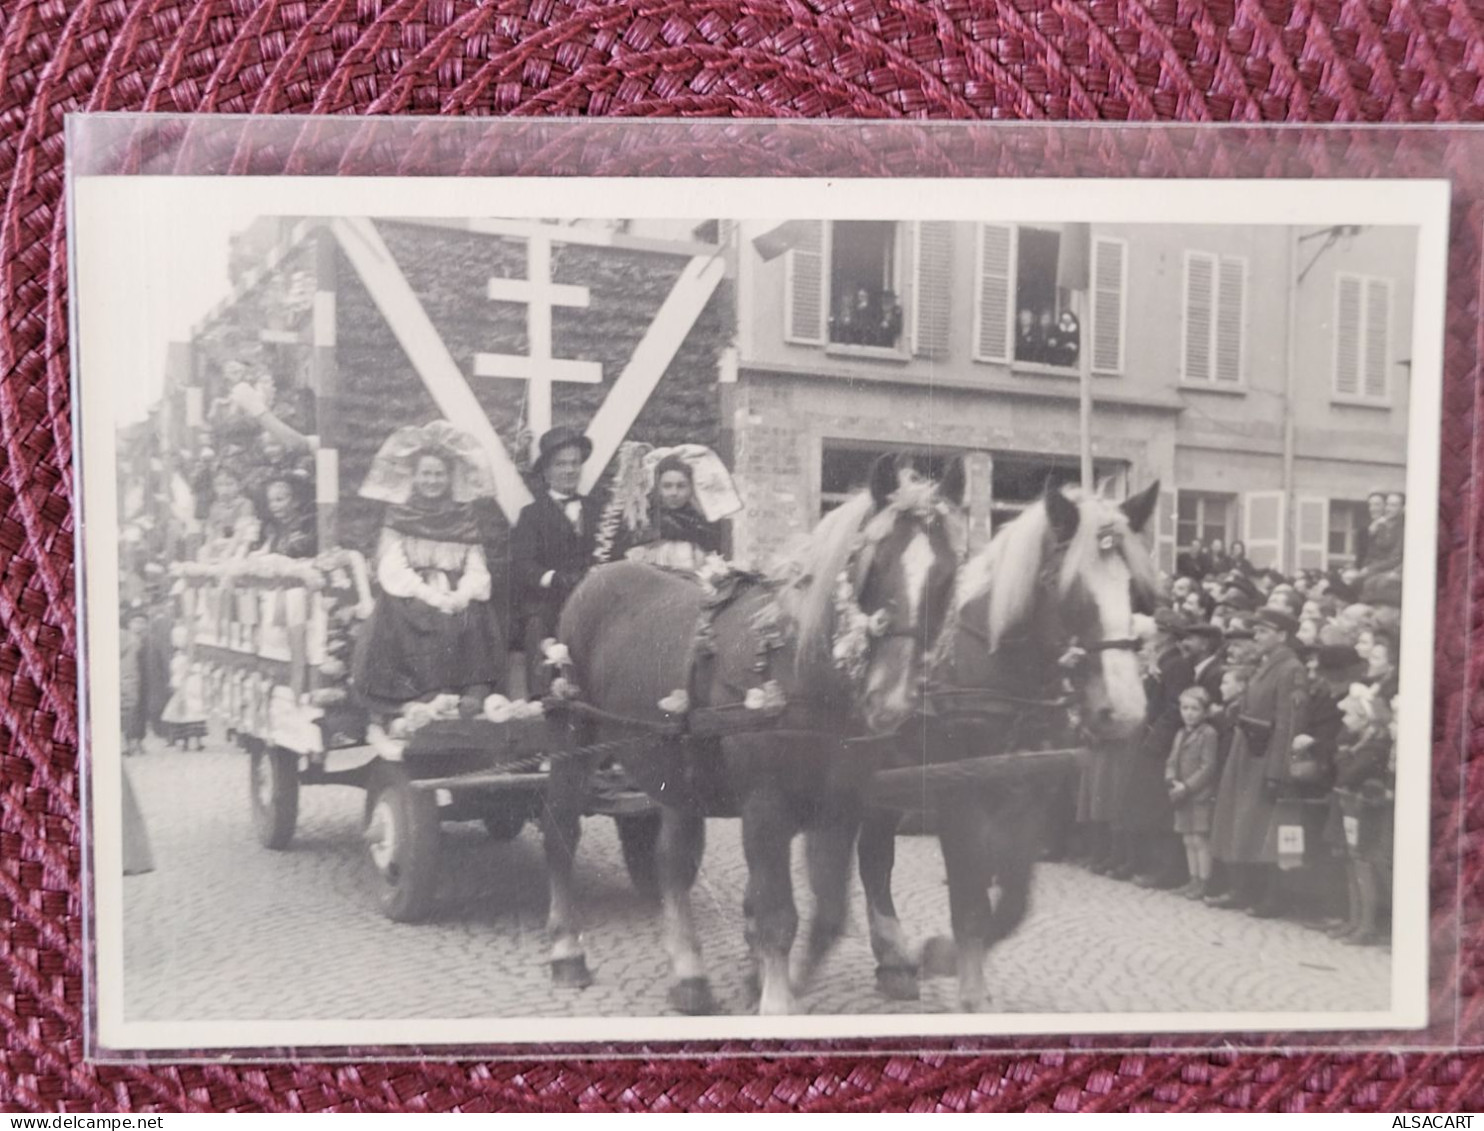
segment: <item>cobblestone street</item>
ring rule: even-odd
[[[298,830],[289,851],[271,852],[257,844],[250,821],[247,756],[220,747],[193,753],[157,749],[127,763],[149,830],[157,869],[124,880],[127,1021],[665,1014],[667,975],[658,910],[632,894],[611,819],[588,818],[576,869],[587,922],[585,942],[596,983],[585,991],[552,990],[543,931],[546,897],[539,832],[531,825],[512,843],[496,844],[476,825],[446,826],[443,888],[434,921],[419,926],[392,924],[376,908],[376,884],[360,841],[363,794],[345,786],[303,789]],[[1008,1012],[1351,1011],[1388,1007],[1389,951],[1345,946],[1297,923],[1253,919],[1089,874],[1069,865],[1047,864],[1037,870],[1030,917],[1016,934],[992,952],[986,972],[996,1008]],[[715,991],[725,1011],[747,1011],[740,905],[745,875],[736,822],[713,821],[695,902]],[[941,1012],[953,1009],[952,980],[925,981],[921,1002],[888,1002],[877,994],[857,889],[850,931],[801,1005],[814,1013]],[[916,937],[948,931],[946,888],[936,840],[906,836],[899,841],[895,889],[903,922]]]

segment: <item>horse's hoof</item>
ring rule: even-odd
[[[694,1016],[707,1015],[715,1013],[715,1001],[707,979],[703,977],[689,977],[672,984],[668,992],[668,996],[671,1006],[681,1013]]]
[[[891,967],[877,966],[876,971],[876,983],[879,992],[889,1000],[904,1001],[920,1001],[920,984],[917,970],[909,967]]]
[[[760,973],[754,969],[746,974],[743,981],[744,993],[750,1008],[756,1006],[761,998],[762,989]]]
[[[944,936],[933,936],[924,942],[920,960],[920,969],[923,977],[957,977],[957,948],[952,939]]]
[[[553,986],[557,988],[572,989],[584,989],[591,985],[593,980],[583,956],[582,955],[551,960],[552,978]]]

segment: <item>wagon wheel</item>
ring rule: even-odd
[[[659,882],[656,857],[656,849],[660,831],[662,813],[657,810],[630,816],[615,817],[623,857],[630,878],[636,891],[647,898],[657,898],[659,894]]]
[[[297,821],[299,793],[298,758],[294,752],[276,746],[253,749],[250,759],[250,794],[253,822],[259,842],[268,849],[280,850],[286,848],[292,839]]]
[[[492,840],[503,843],[513,840],[520,834],[527,820],[527,816],[524,810],[518,806],[508,804],[485,814],[482,823]]]
[[[371,862],[380,883],[379,901],[382,912],[392,921],[409,923],[425,921],[432,910],[437,892],[441,830],[435,797],[428,791],[414,789],[401,766],[385,765],[373,773],[367,793],[364,836]]]

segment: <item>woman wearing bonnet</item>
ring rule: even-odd
[[[597,553],[601,561],[626,559],[686,572],[699,572],[707,559],[722,552],[720,520],[742,508],[730,476],[716,453],[700,445],[685,445],[670,449],[646,450],[643,445],[625,445],[620,455],[612,498],[600,524]]]
[[[359,494],[388,504],[374,566],[381,593],[353,661],[352,684],[372,709],[393,710],[410,701],[455,692],[475,711],[503,679],[507,657],[500,645],[504,638],[491,603],[491,580],[473,507],[475,499],[493,495],[492,481],[476,441],[444,420],[422,426],[398,428],[383,444]]]

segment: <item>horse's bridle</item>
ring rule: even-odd
[[[855,684],[862,679],[871,654],[880,641],[895,638],[919,639],[921,626],[917,624],[899,624],[887,604],[866,615],[860,604],[860,592],[869,577],[880,538],[872,538],[862,532],[836,578],[836,666],[846,671]],[[841,651],[841,625],[864,625],[865,637],[864,641],[848,640],[846,654]],[[945,632],[949,618],[945,616],[931,641],[924,642],[924,655],[932,656]],[[898,506],[900,512],[915,510],[919,521],[926,523],[928,518],[917,508]],[[946,505],[941,504],[931,507],[940,516],[946,512]]]
[[[1095,654],[1110,651],[1125,651],[1138,652],[1142,647],[1142,642],[1135,636],[1106,638],[1084,643],[1073,633],[1056,642],[1063,654],[1074,648],[1086,653]],[[1060,584],[1060,574],[1070,542],[1065,541],[1058,543],[1044,566],[1038,579],[1038,589],[1042,592],[1053,590]],[[1099,549],[1110,549],[1116,546],[1121,537],[1118,533],[1106,530],[1099,533]]]
[[[1051,647],[1055,654],[1065,656],[1074,649],[1086,654],[1097,654],[1110,651],[1123,651],[1138,652],[1142,647],[1142,642],[1137,637],[1107,638],[1085,643],[1075,634],[1058,634]],[[1056,543],[1042,568],[1037,580],[1037,592],[1043,595],[1054,591],[1060,584],[1059,577],[1070,541]],[[990,639],[988,631],[970,623],[959,622],[954,625],[954,633],[963,632],[989,647]],[[952,650],[939,647],[935,653],[935,667],[947,660]],[[940,634],[942,642],[951,642],[952,634]],[[1103,534],[1102,538],[1117,538],[1117,534]]]

